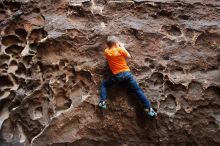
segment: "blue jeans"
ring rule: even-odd
[[[112,76],[111,78],[107,80],[103,80],[101,84],[100,93],[100,99],[102,100],[106,100],[108,98],[107,95],[107,88],[113,84],[119,82],[125,82],[128,86],[130,90],[134,93],[145,107],[146,108],[150,109],[151,107],[150,101],[148,99],[144,94],[142,90],[139,86],[131,73],[132,72],[126,71],[125,71]]]

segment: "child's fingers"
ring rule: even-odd
[[[120,47],[124,47],[124,44],[120,42],[119,45]]]

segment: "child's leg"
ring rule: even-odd
[[[127,76],[127,81],[128,85],[132,91],[133,91],[140,101],[144,104],[145,108],[146,108],[150,109],[151,107],[150,101],[148,99],[144,94],[142,90],[139,86],[136,81],[133,77],[131,73],[130,73],[128,77]]]
[[[110,78],[106,80],[103,80],[101,84],[100,91],[100,100],[103,101],[107,99],[108,98],[107,95],[107,88],[116,82],[116,79],[113,77]]]

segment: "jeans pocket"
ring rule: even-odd
[[[121,72],[123,73],[118,73],[120,74],[116,75],[117,80],[119,81],[123,81],[127,80],[132,77],[131,73],[129,72]]]

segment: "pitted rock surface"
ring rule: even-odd
[[[0,30],[1,34],[0,47],[0,146],[90,146],[143,146],[148,145],[152,146],[161,145],[207,145],[214,146],[220,145],[220,2],[216,0],[205,1],[201,0],[185,0],[179,1],[169,0],[30,0],[2,0],[0,4]],[[109,89],[108,109],[102,112],[97,106],[99,94],[99,86],[102,79],[109,76],[109,71],[106,67],[103,52],[105,48],[105,41],[108,35],[116,35],[124,44],[133,57],[127,61],[140,86],[148,97],[158,114],[157,118],[149,118],[134,95],[128,91],[125,85],[116,85]]]

